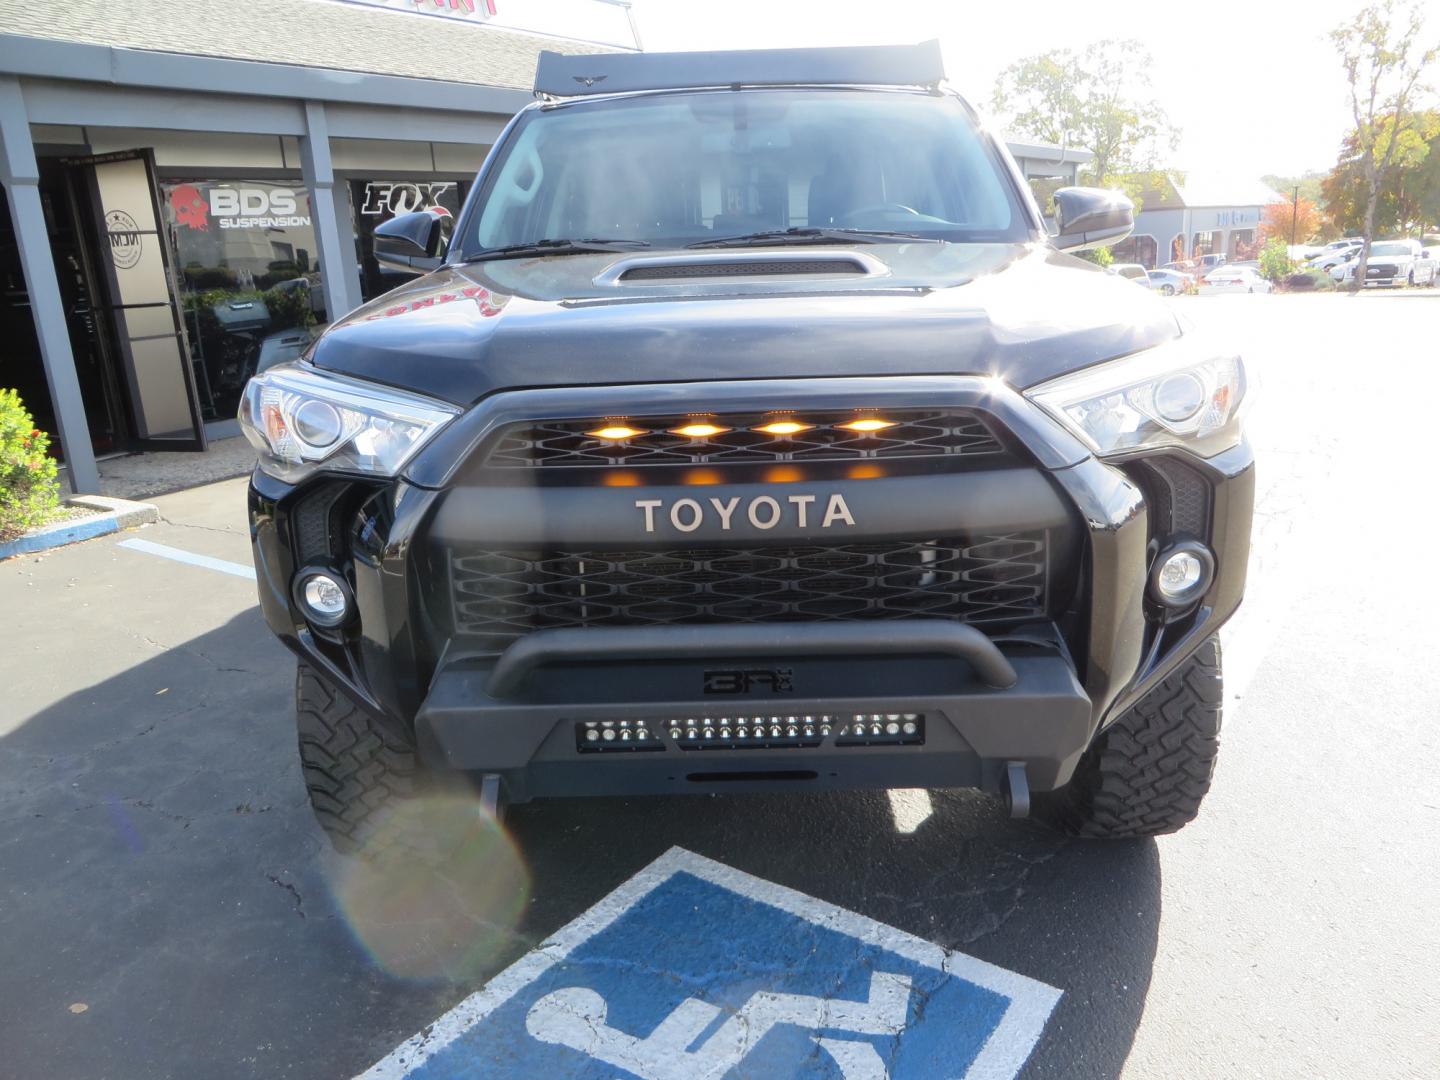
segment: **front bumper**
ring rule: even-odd
[[[1037,792],[1064,785],[1098,730],[1182,662],[1234,612],[1243,593],[1253,495],[1253,459],[1245,444],[1208,461],[1170,452],[1109,464],[1097,460],[1037,408],[990,380],[915,378],[606,388],[504,394],[484,402],[450,427],[391,485],[322,477],[294,488],[257,471],[250,487],[251,522],[262,609],[279,638],[380,721],[414,736],[426,761],[440,768],[500,775],[512,801],[539,796],[744,789],[971,786],[997,790],[1009,762],[1022,762]],[[676,399],[741,411],[773,400],[814,402],[820,408],[855,399],[879,407],[940,400],[989,412],[1029,457],[1030,468],[1006,474],[935,478],[930,506],[910,493],[888,512],[860,515],[911,535],[990,514],[1053,523],[1062,514],[1068,531],[1066,597],[1052,618],[985,636],[986,654],[968,655],[924,634],[923,619],[867,623],[721,626],[739,639],[719,650],[709,627],[697,626],[685,645],[627,653],[604,627],[579,631],[595,655],[555,647],[541,631],[501,655],[470,649],[437,612],[434,594],[446,575],[436,553],[480,532],[615,533],[626,528],[591,491],[559,515],[547,499],[579,498],[576,492],[498,491],[467,466],[497,428],[519,416],[615,414],[673,407]],[[1216,555],[1217,574],[1207,594],[1182,614],[1165,613],[1145,597],[1145,581],[1156,554],[1175,538],[1201,539]],[[339,632],[309,628],[291,598],[296,571],[319,563],[346,575],[353,589],[359,617]],[[719,730],[726,719],[797,731],[806,717],[834,720],[825,737],[702,750],[672,736],[672,730]],[[596,753],[582,741],[583,725],[643,721],[656,737],[644,750]],[[841,741],[841,723],[906,715],[923,717],[924,740]],[[915,486],[882,477],[843,487],[854,507]],[[497,672],[520,646],[540,652],[526,678],[497,680]],[[737,692],[707,693],[716,672],[760,672]],[[321,559],[314,552],[316,502],[331,541]],[[1012,686],[985,677],[996,656],[1016,674]],[[1166,486],[1179,469],[1202,488],[1200,497]],[[852,634],[836,644],[817,630],[838,625]]]

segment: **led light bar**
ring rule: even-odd
[[[732,716],[689,718],[671,721],[669,736],[682,750],[814,747],[831,734],[838,718],[830,715],[740,715]]]
[[[855,714],[842,724],[836,734],[835,746],[924,744],[924,717],[920,714],[877,714]]]
[[[585,752],[664,750],[663,742],[644,720],[623,720],[619,721],[584,722],[576,724],[577,749]]]
[[[577,749],[584,753],[665,749],[665,736],[681,750],[721,750],[813,748],[832,738],[835,747],[901,745],[920,745],[924,743],[924,714],[911,713],[874,713],[849,716],[828,714],[752,715],[714,716],[637,720],[576,722],[575,727]]]

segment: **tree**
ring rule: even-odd
[[[1263,208],[1258,237],[1263,244],[1275,237],[1286,243],[1305,243],[1310,241],[1321,231],[1322,219],[1316,203],[1302,196],[1297,200],[1286,200],[1270,204]]]
[[[1154,63],[1138,41],[1108,39],[1088,45],[1082,52],[1064,48],[1018,60],[998,76],[992,96],[992,109],[1004,118],[1011,133],[1089,151],[1094,157],[1082,171],[1086,183],[1101,185],[1136,183],[1135,176],[1155,170],[1163,153],[1174,149],[1178,136],[1159,104],[1151,96],[1147,72]]]
[[[1376,0],[1361,10],[1351,21],[1339,25],[1330,35],[1345,70],[1355,128],[1354,134],[1359,168],[1364,180],[1365,213],[1363,224],[1363,243],[1355,272],[1353,288],[1363,288],[1382,185],[1400,160],[1422,160],[1427,149],[1416,129],[1415,101],[1430,89],[1423,79],[1440,50],[1440,46],[1425,47],[1421,43],[1424,21],[1419,4],[1413,1],[1400,21],[1392,26],[1395,0]]]
[[[1298,176],[1283,176],[1276,174],[1267,174],[1261,177],[1262,182],[1276,192],[1293,193],[1298,187],[1300,199],[1313,201],[1323,210],[1324,204],[1322,185],[1326,173],[1319,170],[1309,170]]]
[[[1380,184],[1373,226],[1377,235],[1419,233],[1428,225],[1440,222],[1440,111],[1431,110],[1417,115],[1414,127],[1424,145],[1412,143],[1402,152],[1398,152],[1395,164]],[[1356,134],[1352,131],[1343,142],[1339,161],[1322,182],[1327,217],[1338,235],[1360,235],[1363,231],[1368,205],[1368,186],[1362,167]]]

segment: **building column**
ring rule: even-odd
[[[331,321],[335,321],[361,303],[360,284],[349,198],[343,184],[338,194],[331,159],[327,120],[323,103],[307,101],[305,105],[305,134],[299,139],[302,173],[309,195],[328,314]]]
[[[76,493],[99,493],[99,477],[71,346],[65,314],[38,187],[39,175],[25,102],[18,79],[0,75],[0,182],[4,183],[57,428],[56,433],[65,458],[72,490]]]

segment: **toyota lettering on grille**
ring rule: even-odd
[[[738,495],[725,499],[713,497],[704,500],[684,498],[674,500],[646,499],[635,500],[634,505],[643,512],[646,533],[656,533],[657,521],[667,520],[674,529],[683,533],[695,532],[708,520],[717,521],[720,529],[728,531],[736,524],[747,524],[757,530],[770,530],[787,519],[800,528],[815,527],[826,529],[839,525],[854,527],[856,522],[842,494],[832,493],[827,496],[804,494],[789,495],[782,499],[766,495],[745,499]]]

